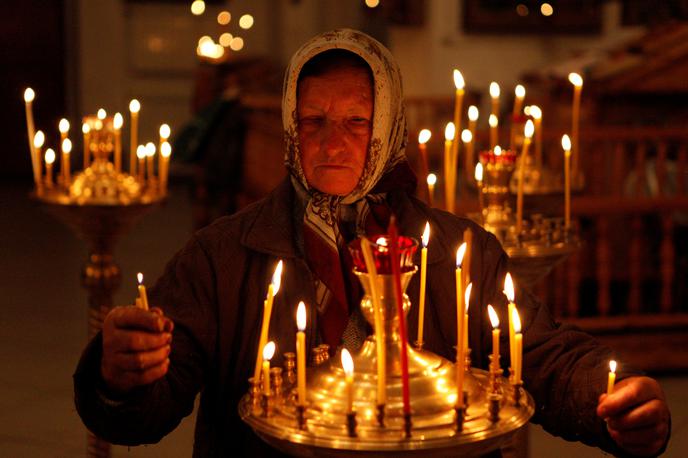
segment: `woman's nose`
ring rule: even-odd
[[[336,123],[331,122],[326,124],[323,132],[323,136],[321,144],[324,152],[329,156],[333,156],[338,154],[345,150],[345,139],[346,133],[344,127]]]

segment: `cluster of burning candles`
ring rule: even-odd
[[[472,105],[467,109],[468,128],[461,130],[462,113],[465,90],[465,81],[460,71],[455,68],[453,74],[455,89],[454,119],[445,126],[445,139],[443,165],[445,200],[445,207],[449,212],[455,209],[456,177],[460,142],[465,143],[465,165],[467,170],[473,167],[476,130],[479,113],[478,107]],[[538,168],[542,167],[542,109],[536,105],[524,106],[526,88],[520,84],[515,87],[515,93],[509,142],[509,149],[513,151],[516,147],[518,121],[528,117],[525,123],[521,157],[525,158],[533,138],[535,142],[535,163]],[[568,78],[573,86],[571,137],[564,135],[562,141],[565,157],[565,168],[566,216],[566,227],[570,226],[570,179],[571,169],[576,173],[578,169],[578,157],[580,106],[583,79],[578,73],[570,73]],[[491,100],[491,112],[489,116],[490,137],[490,153],[500,155],[503,149],[499,146],[499,111],[501,90],[498,82],[491,82],[489,89]],[[419,132],[418,140],[422,171],[427,177],[429,200],[431,207],[437,176],[433,173],[429,173],[427,153],[427,143],[432,136],[430,130],[423,129]],[[479,186],[482,181],[483,166],[479,161],[475,167],[475,178]],[[520,180],[518,199],[521,203],[520,207],[522,213],[522,181]],[[521,160],[521,174],[525,160]],[[517,221],[521,222],[521,212]]]
[[[414,242],[398,235],[393,221],[388,229],[389,235],[378,238],[374,244],[364,237],[361,241],[361,248],[368,274],[374,277],[379,274],[375,261],[378,255],[388,256],[392,274],[395,278],[395,290],[401,347],[401,379],[404,417],[407,423],[407,438],[410,434],[410,422],[411,412],[407,353],[406,346],[407,340],[402,300],[399,250],[404,240]],[[467,267],[470,263],[471,230],[464,232],[464,241],[456,251],[456,269],[455,273],[457,324],[456,368],[457,386],[456,409],[465,409],[464,382],[468,350],[468,308],[473,287]],[[283,263],[280,259],[276,267],[267,291],[253,377],[253,382],[262,392],[263,398],[272,396],[270,381],[270,361],[276,350],[275,342],[267,341],[274,297],[280,289]],[[508,324],[511,370],[510,380],[516,392],[522,385],[522,363],[523,341],[521,321],[515,302],[514,284],[511,275],[507,272],[504,284],[504,293],[508,300]],[[297,392],[296,405],[302,419],[306,404],[306,305],[300,301],[296,314],[296,366],[297,370],[296,385]],[[377,405],[379,414],[383,415],[386,397],[385,349],[381,310],[378,294],[374,289],[374,279],[371,297],[375,318],[375,334],[377,354]],[[430,235],[430,226],[427,222],[422,237],[418,329],[416,346],[420,351],[423,346],[423,335],[428,246]],[[492,326],[492,348],[490,373],[496,377],[503,375],[500,363],[500,320],[492,305],[488,305],[487,310]],[[355,416],[353,395],[354,369],[353,359],[347,349],[341,349],[341,361],[345,376],[346,392],[346,412],[348,417]],[[610,373],[608,393],[613,389],[616,363],[612,361],[613,367]],[[380,265],[379,269],[388,270],[386,266]],[[304,421],[299,420],[300,428]]]
[[[130,146],[129,173],[136,178],[140,184],[153,188],[157,183],[159,192],[165,193],[167,188],[171,150],[169,139],[171,132],[169,125],[165,124],[160,125],[158,148],[152,141],[145,144],[138,144],[138,119],[141,106],[139,100],[133,99],[129,103],[130,119]],[[114,148],[107,138],[105,148],[114,150],[113,154],[114,170],[118,173],[122,173],[122,131],[124,119],[120,112],[110,118],[102,107],[95,116],[84,116],[82,125],[83,143],[83,167],[85,171],[92,163],[94,151],[104,147],[100,143],[102,135],[114,134]],[[35,129],[33,114],[33,103],[37,93],[31,88],[27,88],[24,93],[28,140],[35,184],[38,194],[42,193],[44,188],[54,188],[53,167],[58,155],[52,148],[47,148],[43,154],[46,137],[43,131]],[[61,162],[57,183],[63,188],[68,189],[72,182],[71,155],[73,144],[69,137],[70,123],[63,117],[59,122]],[[154,163],[157,148],[158,154],[158,175],[156,178]]]

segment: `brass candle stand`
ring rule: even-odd
[[[377,402],[377,344],[374,332],[352,356],[354,363],[353,413],[347,409],[347,388],[339,357],[325,358],[317,348],[313,351],[315,366],[308,369],[306,406],[298,406],[292,393],[297,388],[287,381],[270,412],[255,403],[255,388],[241,399],[238,409],[241,418],[265,441],[273,447],[289,455],[337,457],[356,456],[469,456],[483,454],[506,445],[517,431],[526,424],[534,412],[534,401],[526,391],[522,391],[519,405],[507,401],[501,393],[511,393],[508,380],[500,375],[475,368],[466,369],[462,392],[466,401],[462,407],[457,402],[456,365],[429,351],[416,349],[400,339],[392,275],[378,274],[375,287],[380,297],[385,335],[386,402],[382,405]],[[406,345],[408,357],[411,414],[408,418],[404,412],[402,398],[401,345]],[[371,277],[365,272],[355,270],[366,293],[361,302],[361,309],[369,324],[375,325],[371,295]],[[404,291],[415,272],[415,267],[402,273],[402,286]],[[406,314],[411,306],[409,298],[404,294],[403,308]],[[384,412],[384,422],[380,421],[380,412]]]
[[[31,196],[43,209],[74,230],[88,244],[88,256],[82,271],[82,285],[88,293],[88,335],[90,340],[102,327],[103,320],[113,306],[113,295],[121,282],[121,270],[115,262],[113,253],[116,242],[136,221],[165,199],[167,191],[151,173],[148,177],[134,176],[121,171],[121,154],[119,160],[112,157],[122,152],[115,150],[122,147],[117,139],[112,116],[84,116],[84,129],[89,131],[84,137],[85,144],[84,153],[88,165],[80,172],[74,173],[69,169],[69,154],[63,162],[57,182],[53,184],[51,175],[36,177],[35,188]],[[89,433],[88,438],[87,455],[91,457],[110,457],[110,447],[108,443]],[[40,147],[30,153],[40,162]]]

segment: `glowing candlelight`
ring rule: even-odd
[[[515,97],[513,109],[513,116],[515,117],[520,114],[523,103],[526,93],[525,87],[519,84],[515,88]]]
[[[70,159],[72,147],[72,143],[69,138],[65,138],[61,143],[62,159],[63,169],[62,167],[63,185],[67,188],[71,179],[71,168]]]
[[[97,112],[97,118],[102,121],[106,119],[107,115],[106,110],[102,109],[104,108],[99,108]]]
[[[534,121],[535,139],[536,166],[541,169],[542,165],[542,111],[539,106],[535,105],[531,105],[529,112]]]
[[[491,324],[493,328],[492,335],[492,344],[493,348],[492,355],[493,370],[497,371],[500,367],[499,360],[499,340],[500,334],[499,323],[499,319],[494,309],[491,305],[488,305],[488,312]]]
[[[159,147],[161,147],[163,143],[164,142],[168,141],[171,134],[171,130],[169,125],[165,123],[160,126],[159,131]]]
[[[491,99],[491,113],[497,117],[499,116],[499,107],[500,87],[498,83],[494,81],[490,83],[489,90],[490,95]]]
[[[426,176],[429,171],[428,165],[427,150],[427,143],[431,137],[431,131],[427,129],[422,129],[419,133],[418,138],[419,150],[421,158],[421,170],[420,172],[422,176]]]
[[[418,343],[417,341],[418,348],[422,348],[423,344],[424,309],[425,309],[426,278],[427,272],[427,247],[429,242],[430,230],[429,222],[426,222],[425,228],[421,238],[422,243],[421,256],[420,285],[419,310],[418,327]]]
[[[483,182],[483,174],[484,172],[482,163],[478,162],[475,167],[474,177],[476,181],[477,185],[477,189],[479,202],[479,206],[481,211],[481,216],[484,206],[483,185],[482,180]]]
[[[565,157],[565,169],[564,173],[565,177],[564,191],[565,195],[565,229],[570,230],[571,201],[571,195],[570,197],[571,189],[570,179],[571,173],[571,141],[568,135],[563,135],[561,142]]]
[[[84,170],[89,166],[90,162],[90,125],[85,122],[82,125],[83,142],[84,144],[83,150],[83,154]]]
[[[145,158],[147,153],[145,145],[139,145],[136,151],[136,155],[138,159],[138,178],[142,185],[145,181]]]
[[[576,73],[571,73],[567,76],[572,85],[573,84],[574,88],[572,112],[572,127],[571,129],[572,145],[571,149],[573,154],[572,163],[572,167],[573,173],[577,173],[578,169],[578,158],[580,153],[579,148],[579,122],[580,112],[581,94],[583,83],[582,77]]]
[[[510,320],[513,321],[514,334],[514,354],[515,362],[511,362],[514,369],[514,383],[521,383],[522,379],[522,344],[521,321],[517,309],[514,307],[511,313]]]
[[[453,122],[457,133],[461,131],[461,115],[463,103],[464,91],[465,84],[464,79],[460,71],[454,68],[453,75],[454,83],[456,90],[454,115]],[[458,162],[458,154],[459,142],[457,138],[452,141],[451,155],[452,185],[452,189],[455,189],[455,179]]]
[[[138,289],[141,306],[144,310],[149,310],[147,294],[145,286],[143,283],[143,278],[144,280],[143,274],[139,272],[137,275],[138,285]]]
[[[60,141],[62,141],[66,138],[67,138],[70,127],[70,124],[68,120],[64,118],[61,118],[58,124],[58,129],[61,135],[61,137]]]
[[[262,351],[262,355],[263,363],[262,361],[263,377],[263,393],[266,395],[270,395],[270,361],[274,355],[276,347],[274,342],[270,341],[263,347]]]
[[[298,303],[296,318],[298,331],[296,338],[297,368],[297,383],[298,405],[304,406],[306,402],[306,358],[305,360],[306,348],[305,334],[306,324],[306,308],[304,302],[302,301]]]
[[[281,259],[277,265],[273,274],[271,282],[268,288],[266,300],[264,302],[264,310],[260,336],[256,361],[254,372],[254,380],[257,380],[260,375],[261,355],[262,356],[261,352],[267,341],[272,309],[273,305],[274,297],[279,291],[281,284],[281,278],[283,267],[283,262]]]
[[[462,272],[463,262],[467,247],[466,241],[459,246],[456,255],[456,267],[455,274],[457,325],[457,349],[462,348],[462,327],[464,310],[465,306],[464,304],[465,296],[464,298]],[[461,363],[458,352],[457,353],[457,363]]]
[[[46,171],[46,185],[49,189],[53,184],[53,164],[56,158],[55,152],[52,148],[48,148],[45,153]]]
[[[426,180],[428,187],[428,196],[429,194],[428,205],[433,208],[434,194],[434,188],[438,179],[434,173],[429,173],[431,174],[428,174]]]
[[[132,99],[129,104],[130,116],[130,160],[129,167],[131,176],[136,175],[136,158],[138,155],[137,149],[138,141],[138,120],[139,112],[141,107],[140,102],[136,99]]]
[[[507,271],[504,283],[504,289],[503,291],[508,300],[509,332],[510,354],[510,359],[512,367],[515,371],[515,332],[513,318],[513,311],[515,308],[514,298],[515,300],[515,292],[512,277]]]
[[[345,379],[347,396],[347,400],[346,409],[347,413],[353,413],[353,389],[354,369],[354,365],[353,360],[349,352],[346,348],[343,348],[341,352],[341,361],[343,369],[345,373]]]
[[[39,129],[35,134],[33,140],[34,155],[37,159],[36,172],[36,184],[39,191],[41,190],[42,186],[42,162],[43,158],[41,150],[43,146],[45,141],[45,137],[44,133]]]
[[[159,172],[160,176],[160,188],[163,193],[166,193],[167,189],[168,178],[169,170],[169,162],[171,154],[171,146],[169,142],[162,142],[160,153],[161,157],[161,161],[160,165],[161,167]]]
[[[525,164],[528,152],[528,150],[534,131],[534,125],[531,119],[526,122],[524,130],[524,140],[519,165],[519,174],[517,198],[517,234],[520,235],[522,228],[523,211],[524,179],[524,174]]]
[[[454,208],[454,193],[455,191],[453,179],[454,174],[451,150],[453,141],[456,133],[456,129],[453,122],[448,122],[445,128],[444,168],[445,182],[445,206],[447,211],[453,212]]]
[[[617,363],[614,359],[609,362],[610,373],[609,371],[608,378],[607,391],[607,395],[611,395],[613,393],[616,375]]]
[[[38,172],[38,164],[40,157],[36,156],[36,153],[34,145],[35,133],[36,135],[35,129],[32,105],[35,98],[35,91],[29,87],[24,90],[25,110],[30,157],[31,157],[32,167],[34,175],[34,179],[37,184],[40,180],[40,176]]]
[[[472,283],[469,283],[465,290],[464,297],[464,304],[465,304],[463,320],[463,344],[464,358],[468,347],[468,311],[470,303],[470,299],[472,290]]]
[[[113,124],[115,145],[114,165],[117,172],[121,172],[122,169],[121,164],[121,147],[121,129],[123,125],[123,118],[121,113],[117,112],[114,116]]]
[[[498,139],[498,118],[495,114],[490,114],[488,122],[490,127],[490,148],[493,149],[497,145]]]
[[[152,182],[155,178],[154,173],[154,159],[156,151],[156,145],[152,142],[148,142],[146,145],[146,153],[147,161],[146,159],[147,169],[147,174],[148,180]]]
[[[479,111],[477,107],[471,104],[468,109],[468,128],[472,134],[472,138],[477,138],[477,132],[476,128],[479,115]],[[466,145],[465,168],[466,170],[470,170],[474,162],[474,148],[475,142],[472,141]]]

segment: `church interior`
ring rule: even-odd
[[[672,438],[664,457],[679,457],[688,454],[688,257],[688,1],[594,0],[569,1],[415,0],[13,0],[3,3],[0,31],[3,43],[2,132],[7,142],[0,160],[2,218],[0,346],[0,454],[4,456],[102,456],[87,447],[87,434],[73,404],[72,374],[89,335],[93,335],[109,306],[131,304],[136,296],[136,273],[143,272],[151,285],[166,263],[196,230],[263,197],[285,178],[281,101],[282,79],[291,55],[313,35],[343,27],[361,30],[387,46],[399,63],[403,79],[408,135],[406,152],[418,179],[418,198],[495,229],[524,281],[561,322],[575,324],[615,350],[621,359],[660,380],[672,413]],[[90,137],[83,126],[113,119],[118,170],[132,171],[130,179],[117,182],[119,197],[139,188],[129,162],[138,166],[138,176],[153,175],[160,191],[118,213],[115,217],[69,210],[65,203],[75,191],[64,191],[68,168],[75,182],[96,194],[100,185],[84,172],[89,163],[82,146]],[[528,425],[513,456],[603,456],[599,450],[551,436],[536,425]],[[192,456],[194,414],[158,444],[135,447],[111,446],[113,457]],[[503,194],[490,190],[483,158],[494,160],[496,146],[523,154],[507,177]],[[453,168],[447,168],[447,122],[457,127]],[[134,146],[148,143],[161,154],[155,164]],[[562,148],[562,135],[569,134],[574,147]],[[34,141],[37,130],[45,133],[40,146]],[[502,217],[517,223],[503,226]]]

